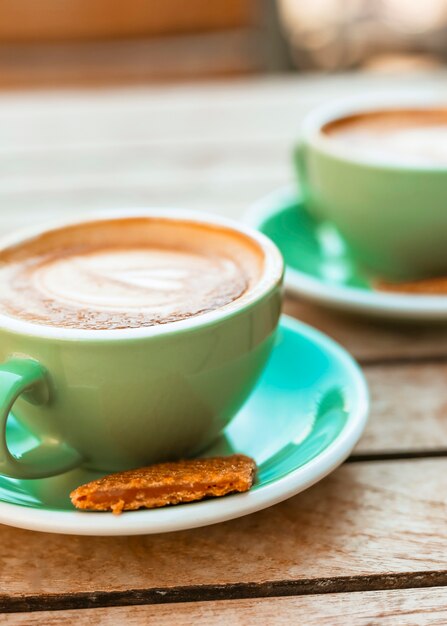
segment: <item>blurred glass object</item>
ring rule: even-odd
[[[382,71],[395,69],[408,70],[432,67],[447,60],[447,0],[311,0],[277,0],[282,23],[288,38],[294,63],[298,69],[334,71],[360,67]]]

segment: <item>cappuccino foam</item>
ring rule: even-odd
[[[390,162],[395,164],[432,165],[447,165],[447,109],[421,109],[399,110],[391,109],[362,113],[338,119],[325,125],[322,132],[340,145],[353,155],[381,162]]]
[[[144,327],[176,321],[224,307],[238,299],[255,284],[261,273],[263,260],[262,251],[251,239],[230,229],[191,222],[156,218],[127,218],[92,222],[51,231],[0,252],[0,312],[33,323],[62,327],[99,330]]]

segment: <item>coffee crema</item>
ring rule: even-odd
[[[34,323],[67,328],[103,330],[144,327],[174,322],[227,306],[245,294],[259,280],[264,262],[261,247],[248,237],[229,228],[186,221],[147,217],[130,217],[89,222],[45,232],[37,237],[0,251],[0,313]]]
[[[423,109],[387,109],[355,114],[335,120],[322,127],[322,135],[328,137],[353,155],[383,162],[390,162],[395,164],[434,165],[447,165],[447,109],[435,108]]]

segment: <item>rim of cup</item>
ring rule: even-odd
[[[409,109],[424,110],[432,108],[445,108],[447,117],[447,96],[424,92],[420,93],[410,92],[387,92],[385,93],[372,93],[340,98],[320,106],[308,113],[302,121],[300,139],[314,148],[331,156],[355,163],[385,169],[421,171],[447,171],[447,165],[434,163],[400,162],[393,160],[388,160],[354,152],[340,142],[333,141],[330,137],[325,136],[321,131],[324,126],[330,122],[355,114],[359,114],[371,112],[378,110]]]
[[[73,225],[99,221],[126,219],[134,217],[162,218],[174,222],[179,219],[202,225],[221,226],[243,235],[256,243],[262,252],[264,261],[262,273],[255,285],[249,291],[225,306],[211,311],[173,322],[145,327],[117,329],[81,329],[53,326],[31,322],[0,313],[0,329],[23,335],[60,340],[92,340],[99,341],[124,340],[166,335],[211,325],[232,317],[242,310],[255,304],[281,283],[284,271],[284,265],[282,256],[275,244],[263,234],[243,224],[221,216],[192,210],[169,208],[137,208],[102,210],[95,210],[81,218],[73,214],[63,218],[49,221],[27,228],[18,230],[0,238],[0,250],[25,242],[45,232],[61,229]]]

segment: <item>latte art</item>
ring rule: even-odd
[[[124,250],[118,251],[103,251],[60,259],[41,265],[32,274],[33,287],[44,297],[72,306],[81,305],[99,311],[126,311],[134,309],[147,312],[151,315],[168,318],[175,314],[179,315],[205,310],[211,301],[227,303],[245,291],[247,284],[234,262],[224,258],[213,258],[182,252],[159,250]]]
[[[326,125],[323,130],[324,134],[329,137],[354,155],[378,161],[397,164],[432,165],[447,165],[447,110],[439,109],[416,109],[414,110],[387,110],[363,113],[339,119]]]
[[[0,312],[38,323],[59,326],[92,329],[108,329],[147,326],[180,320],[228,305],[246,293],[253,283],[260,268],[260,257],[248,242],[238,240],[236,236],[210,228],[208,232],[201,232],[199,227],[184,224],[183,229],[174,225],[145,223],[146,233],[137,231],[132,223],[127,233],[125,227],[110,229],[110,223],[85,224],[85,234],[79,226],[69,239],[71,247],[62,246],[66,233],[50,232],[45,241],[31,242],[0,254]],[[105,237],[97,237],[102,228]]]

